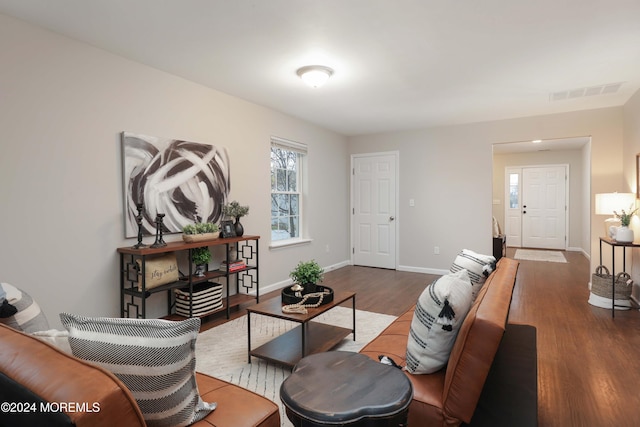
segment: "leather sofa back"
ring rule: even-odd
[[[53,403],[49,410],[62,409],[66,404],[73,410],[65,411],[74,425],[78,427],[111,427],[116,425],[126,427],[145,427],[145,422],[135,400],[125,386],[111,373],[99,367],[75,358],[36,338],[22,333],[0,323],[0,372],[6,377],[47,402]],[[75,405],[84,405],[92,411],[80,411],[80,406]],[[24,413],[19,419],[27,419],[30,414]],[[23,425],[38,425],[27,421]]]
[[[459,419],[469,424],[505,330],[517,271],[519,263],[509,258],[502,258],[495,272],[488,278],[461,327],[452,350],[446,371],[443,400],[444,412],[453,425],[459,424]]]

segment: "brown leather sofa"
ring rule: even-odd
[[[414,393],[409,409],[408,426],[457,426],[463,423],[470,423],[505,330],[519,263],[513,259],[503,258],[498,262],[496,269],[487,279],[460,329],[447,366],[434,374],[415,375],[405,372],[412,382]],[[377,360],[379,355],[390,356],[398,365],[404,366],[408,336],[415,306],[397,319],[376,338],[362,349],[361,353]]]
[[[124,384],[108,371],[74,357],[38,339],[0,324],[0,401],[3,405],[0,415],[0,425],[23,426],[45,425],[50,426],[67,425],[95,427],[109,427],[114,426],[129,427],[146,425],[141,412],[131,394]],[[198,373],[197,380],[200,393],[204,401],[218,403],[218,407],[204,419],[191,425],[196,427],[213,426],[226,426],[230,427],[247,426],[280,427],[280,417],[277,405],[264,397],[230,383]],[[73,406],[67,411],[58,410],[61,404],[88,404],[88,411],[78,410],[79,406]],[[39,402],[55,402],[54,406],[43,412]],[[98,403],[99,410],[93,411],[94,403]]]

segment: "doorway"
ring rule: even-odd
[[[509,167],[505,169],[505,230],[509,246],[545,249],[567,249],[567,240],[568,208],[567,204],[569,187],[568,182],[568,165],[546,165],[542,166]]]
[[[387,152],[385,153],[371,153],[351,156],[352,173],[351,178],[352,222],[351,220],[352,261],[353,265],[357,265],[391,269],[397,269],[397,244],[398,167],[398,152]]]

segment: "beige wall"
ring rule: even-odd
[[[623,121],[622,107],[532,117],[384,134],[349,137],[349,154],[396,150],[400,152],[400,202],[398,220],[400,244],[400,265],[415,270],[447,270],[460,249],[467,248],[486,253],[491,251],[491,224],[493,189],[492,144],[497,143],[514,142],[528,140],[591,136],[591,192],[583,196],[591,206],[594,193],[618,190],[622,184],[622,169]],[[590,222],[590,231],[586,226],[579,237],[585,253],[594,253],[598,243],[597,236],[602,224],[594,221],[593,209],[589,208],[586,224]],[[440,246],[440,256],[433,253],[433,246]],[[415,199],[415,207],[408,207],[409,198]]]
[[[585,246],[581,237],[589,233],[588,223],[584,224],[584,217],[582,213],[590,208],[588,196],[585,200],[585,193],[589,191],[590,181],[584,181],[585,173],[582,169],[590,167],[588,163],[584,163],[584,152],[590,149],[588,145],[583,149],[577,150],[498,154],[493,154],[493,189],[492,200],[501,202],[493,205],[493,214],[504,231],[505,224],[505,167],[539,166],[546,165],[569,165],[568,214],[569,223],[567,248],[571,250],[585,251],[588,255],[589,247]]]
[[[635,192],[637,188],[636,181],[636,155],[640,153],[640,90],[627,102],[624,108],[624,160],[623,158],[625,190]],[[635,284],[633,294],[636,299],[640,300],[640,249],[633,249],[631,258],[632,258],[631,274]],[[634,231],[636,242],[640,241],[640,218],[635,216],[631,224]]]
[[[231,164],[231,198],[250,206],[250,214],[242,220],[247,234],[260,234],[261,288],[287,280],[289,272],[299,260],[315,258],[323,267],[348,262],[348,222],[338,219],[348,216],[348,159],[345,137],[271,110],[224,94],[23,23],[0,14],[0,127],[2,134],[0,165],[0,198],[2,205],[0,228],[0,280],[23,288],[40,302],[52,323],[58,323],[58,313],[65,311],[88,315],[119,316],[119,288],[117,247],[131,245],[134,241],[124,239],[120,133],[124,131],[203,142],[228,147]],[[307,206],[312,244],[276,250],[268,250],[270,227],[270,182],[269,155],[271,134],[309,145],[309,198]],[[163,296],[155,295],[149,300],[152,315],[163,315],[167,307]],[[179,239],[175,234],[165,240]]]

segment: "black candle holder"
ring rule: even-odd
[[[156,228],[156,238],[155,242],[151,246],[151,248],[157,248],[166,246],[167,244],[163,239],[163,219],[165,215],[164,213],[158,213],[155,220]]]
[[[134,249],[138,249],[144,247],[148,246],[147,245],[142,243],[142,221],[143,217],[142,212],[145,206],[141,203],[139,203],[135,205],[137,210],[136,222],[138,226],[138,232],[137,236],[138,240],[137,244],[133,246]]]

